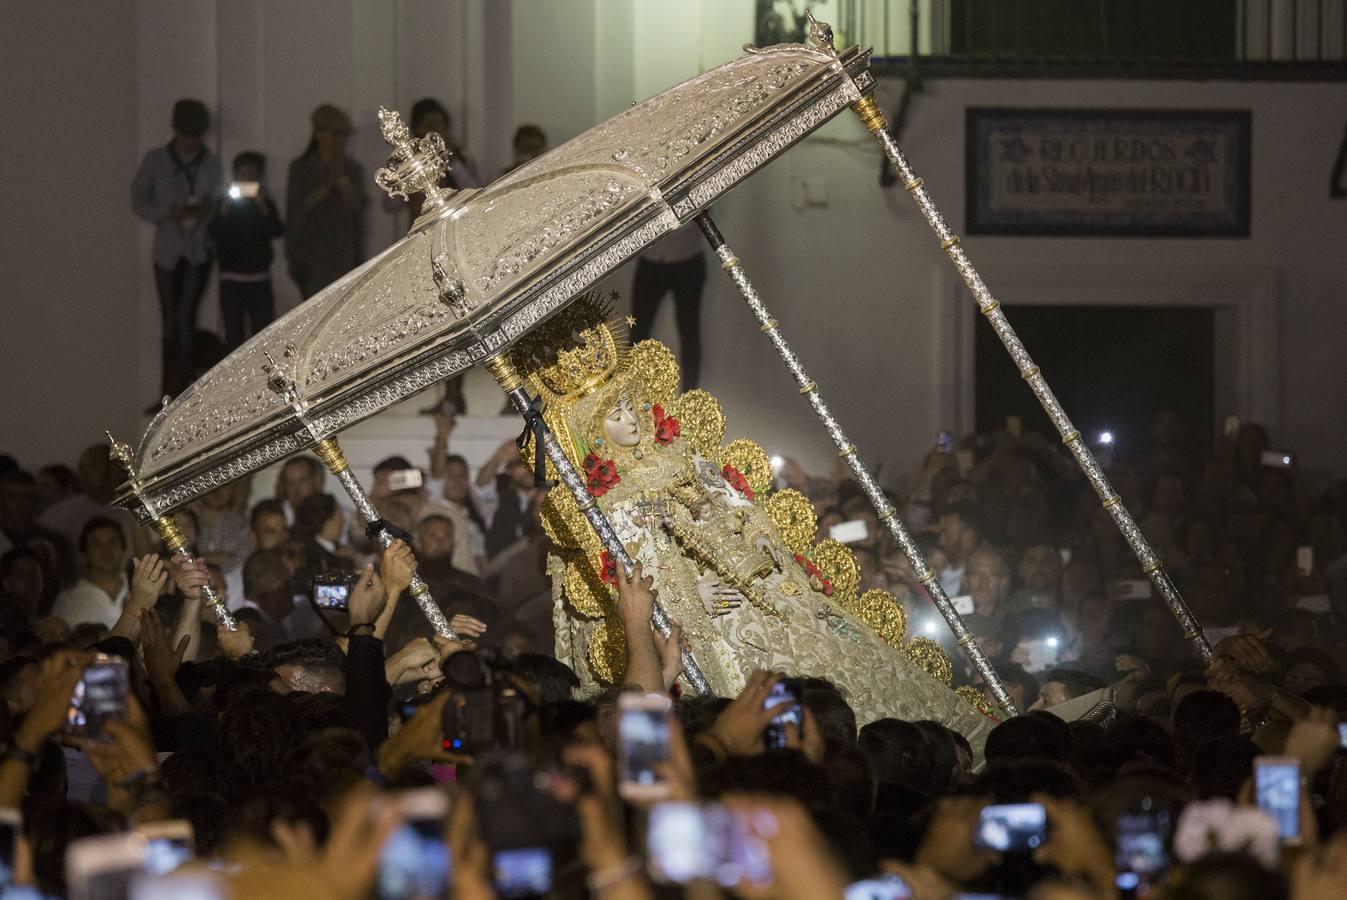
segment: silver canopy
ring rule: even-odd
[[[267,359],[283,360],[319,436],[329,436],[505,349],[538,323],[663,235],[681,226],[724,193],[873,88],[867,51],[852,47],[835,57],[802,44],[758,49],[647,100],[504,176],[485,189],[455,192],[424,215],[407,236],[273,323],[203,376],[155,417],[135,454],[141,500],[124,488],[116,501],[144,517],[151,508],[159,515],[313,444],[314,439],[280,395],[268,387]]]

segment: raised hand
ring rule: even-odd
[[[379,576],[390,598],[400,596],[409,586],[416,571],[417,566],[413,551],[403,540],[399,539],[394,541],[384,550],[379,563]]]
[[[136,559],[134,564],[127,607],[131,611],[145,610],[154,607],[168,579],[169,574],[161,558],[153,553]]]
[[[795,701],[787,699],[768,708],[763,708],[773,686],[783,678],[781,674],[756,669],[750,676],[743,690],[721,713],[708,732],[733,756],[752,756],[764,751],[762,734],[772,719]]]

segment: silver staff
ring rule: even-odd
[[[541,441],[544,452],[553,465],[562,483],[570,493],[607,552],[628,574],[633,570],[634,563],[608,520],[589,491],[585,482],[534,408],[532,399],[524,388],[523,380],[506,356],[498,355],[485,361],[485,366],[508,396],[512,405],[534,431],[536,440]],[[697,695],[711,695],[711,690],[690,649],[684,645],[681,651],[684,680]],[[653,607],[651,621],[653,628],[661,635],[667,637],[671,629],[670,619],[657,600]]]
[[[738,258],[729,247],[708,215],[704,212],[695,218],[722,263],[722,268],[728,273],[798,385],[801,394],[805,395],[879,517],[908,560],[915,575],[923,584],[956,640],[999,703],[1011,716],[1018,715],[1018,711],[1004,684],[944,591],[935,573],[859,455],[856,447],[849,440],[792,348],[787,342],[747,276]]]
[[[267,353],[268,364],[263,368],[268,376],[268,386],[289,405],[297,418],[315,442],[315,451],[322,462],[339,481],[363,519],[369,526],[383,526],[383,519],[353,473],[335,437],[321,435],[307,415],[307,404],[301,400],[291,375]],[[411,595],[437,635],[453,640],[459,640],[458,636],[452,629],[424,581],[414,571],[409,587]],[[379,545],[385,549],[394,542],[395,538],[386,527],[376,527],[374,536]],[[287,359],[293,354],[293,347],[287,346],[285,353]]]
[[[1068,448],[1158,592],[1204,663],[1211,661],[1212,649],[1197,621],[1163,567],[1162,563],[1113,489],[1080,433],[1072,423],[1008,321],[999,302],[993,296],[926,190],[922,179],[916,175],[888,131],[885,118],[873,97],[866,96],[852,104],[852,109],[881,144],[885,154],[940,242],[984,316],[989,322]]]
[[[110,432],[106,432],[110,445],[110,456],[122,464],[127,473],[130,488],[142,508],[145,520],[153,527],[172,554],[189,563],[193,561],[192,549],[171,515],[160,512],[144,494],[131,448],[115,439]],[[238,623],[217,593],[208,583],[200,588],[202,600],[210,607],[220,626],[229,631],[238,631]]]

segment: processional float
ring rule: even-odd
[[[641,103],[482,188],[453,191],[441,186],[449,160],[438,134],[414,140],[395,112],[380,110],[380,123],[393,152],[374,180],[394,198],[424,193],[423,212],[405,237],[269,326],[220,363],[158,413],[135,451],[117,446],[131,478],[116,500],[158,529],[170,546],[186,550],[171,529],[171,510],[250,473],[311,447],[342,485],[382,545],[394,539],[348,465],[336,438],[343,429],[479,363],[493,375],[610,557],[629,571],[633,563],[578,472],[547,428],[507,352],[531,330],[658,239],[695,220],[897,544],[971,663],[1005,711],[1017,712],[1001,680],[950,601],[925,558],[830,410],[706,210],[727,191],[848,107],[877,138],[1002,339],[1189,638],[1209,653],[1192,616],[946,225],[889,135],[874,99],[868,49],[834,50],[830,28],[811,19],[810,43],[746,49],[747,54]],[[417,579],[410,590],[437,634],[454,636],[426,586]],[[709,690],[691,647],[684,650],[684,681],[697,694]],[[657,602],[651,626],[667,636],[670,621]],[[233,627],[227,609],[213,604],[225,627]]]

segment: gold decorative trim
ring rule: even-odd
[[[508,393],[522,386],[524,379],[516,370],[507,354],[501,353],[484,361],[484,366],[497,382],[501,389]]]
[[[1158,571],[1163,568],[1163,564],[1161,560],[1157,559],[1148,566],[1143,567],[1142,572],[1148,576]]]
[[[768,499],[766,505],[767,512],[787,547],[795,554],[805,554],[812,544],[818,529],[816,513],[812,503],[799,491],[788,488],[774,492]]]
[[[851,104],[851,108],[860,119],[862,123],[870,133],[875,134],[887,127],[887,123],[884,115],[873,96],[866,96]]]
[[[815,391],[817,387],[816,383],[812,382],[809,382],[799,389],[800,394],[807,395]]]
[[[335,438],[330,437],[316,443],[315,451],[323,463],[334,476],[349,469],[349,464]]]
[[[857,447],[850,444],[839,452],[839,457],[844,458],[849,458],[857,453]]]
[[[723,260],[722,265],[722,270],[729,271],[739,266],[740,262],[739,257],[731,256]]]
[[[989,316],[1002,306],[999,301],[993,300],[989,305],[980,308],[980,312],[985,316]]]
[[[930,675],[948,688],[951,684],[953,672],[951,663],[948,656],[940,645],[931,639],[923,637],[916,637],[903,643],[901,648],[907,655]]]
[[[1120,503],[1121,499],[1119,495],[1114,494],[1102,503],[1102,507],[1107,510],[1112,508]]]
[[[957,235],[953,235],[941,242],[940,246],[942,250],[949,250],[960,243],[960,237]]]
[[[725,433],[726,418],[722,406],[714,396],[702,389],[695,389],[682,395],[673,405],[672,414],[679,419],[681,426],[681,440],[687,443],[696,453],[708,458],[715,456],[720,449]]]
[[[920,177],[917,177],[912,180],[904,184],[904,188],[909,192],[914,192],[919,189],[924,185],[924,179]]]
[[[727,444],[719,455],[719,461],[722,467],[726,465],[732,466],[744,476],[755,495],[767,491],[772,485],[772,474],[769,456],[760,445],[749,439],[738,439]]]
[[[186,545],[185,538],[172,516],[166,515],[157,517],[152,522],[153,526],[167,548],[174,551],[181,549]]]
[[[1078,430],[1074,430],[1062,438],[1063,445],[1069,445],[1076,441],[1080,440],[1081,434]]]
[[[832,601],[848,609],[856,597],[856,592],[860,578],[860,568],[855,556],[847,546],[831,538],[826,538],[817,544],[807,556],[832,584],[833,590]]]
[[[770,333],[778,328],[778,322],[774,318],[767,321],[767,322],[760,326],[760,331],[763,333]]]
[[[1040,374],[1040,368],[1036,365],[1031,367],[1028,371],[1021,373],[1024,380],[1029,381]]]

